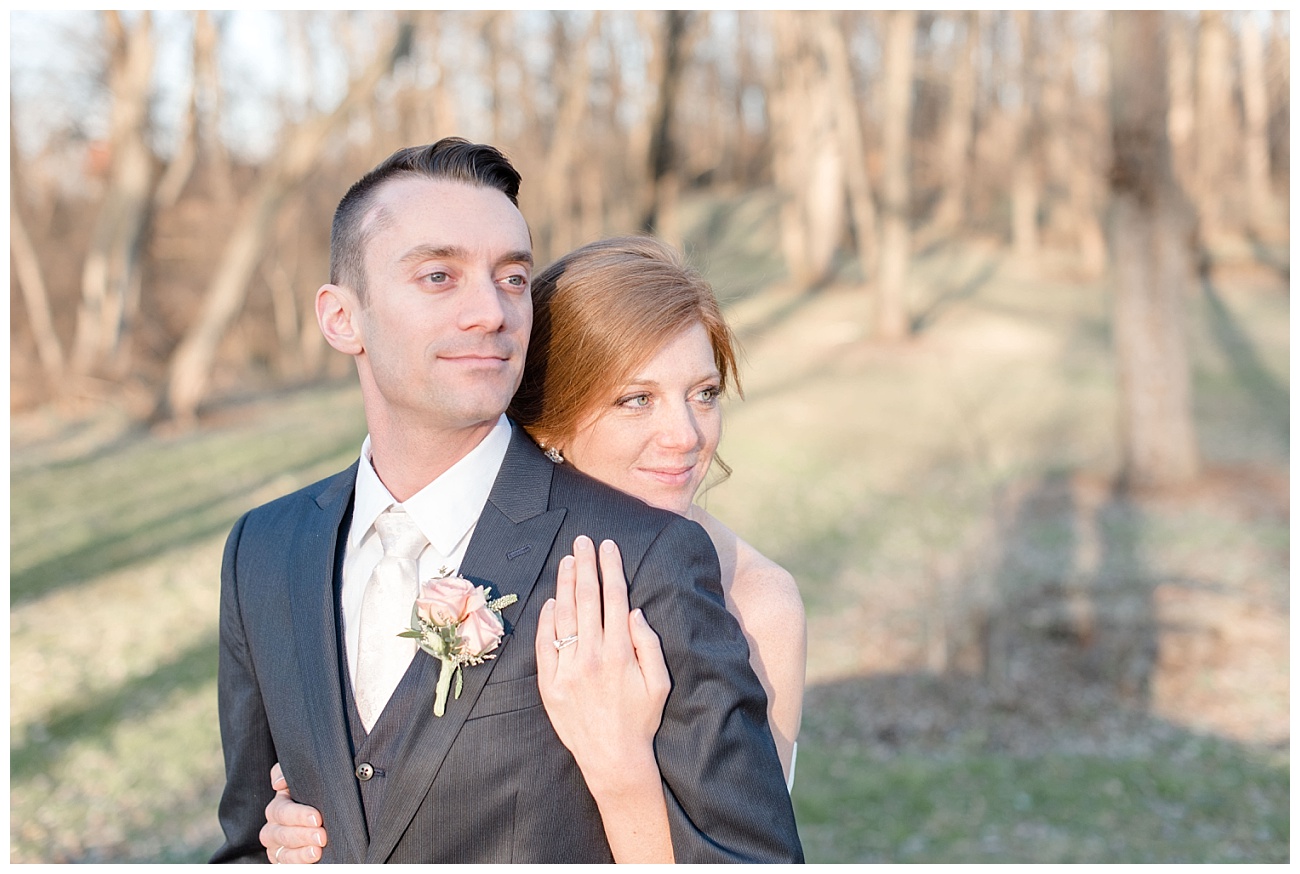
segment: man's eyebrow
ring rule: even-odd
[[[442,259],[455,260],[465,260],[469,259],[469,253],[461,246],[441,246],[422,244],[416,246],[409,250],[399,259],[401,263],[417,263],[421,261]],[[521,263],[530,267],[534,264],[532,253],[527,250],[519,250],[506,254],[498,260],[498,264]]]
[[[400,263],[413,263],[425,260],[446,259],[463,259],[467,257],[467,253],[463,248],[456,246],[439,246],[420,244],[407,251],[400,259]]]
[[[519,250],[509,253],[500,259],[500,263],[522,263],[532,268],[534,261],[531,251],[527,250]]]

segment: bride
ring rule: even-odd
[[[693,502],[717,453],[722,428],[720,398],[737,380],[735,343],[709,284],[671,248],[649,237],[621,237],[590,243],[561,258],[534,278],[534,321],[522,384],[508,412],[557,463],[568,464],[646,502],[696,520],[708,532],[719,557],[726,606],[738,621],[750,646],[750,663],[767,695],[769,724],[788,784],[792,785],[805,675],[806,639],[803,606],[793,578]],[[581,536],[560,566],[555,597],[544,606],[535,642],[541,698],[553,728],[575,759],[598,808],[616,862],[673,862],[666,806],[652,744],[671,684],[656,636],[639,610],[630,613],[618,547],[608,540],[599,546]],[[315,863],[328,837],[317,810],[294,802],[277,766],[271,773],[275,794],[260,837],[273,863]]]

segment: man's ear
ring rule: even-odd
[[[351,355],[358,355],[364,350],[364,340],[360,326],[359,305],[354,294],[350,290],[331,284],[325,284],[318,289],[315,301],[316,314],[321,331],[330,346],[339,351]]]

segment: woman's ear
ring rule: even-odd
[[[321,331],[330,346],[339,351],[351,355],[359,355],[364,349],[364,341],[360,326],[359,305],[353,293],[345,288],[331,284],[325,284],[318,289],[315,302],[316,314]]]

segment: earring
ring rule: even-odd
[[[544,455],[551,461],[556,464],[562,464],[564,461],[562,454],[556,447],[544,448]]]

